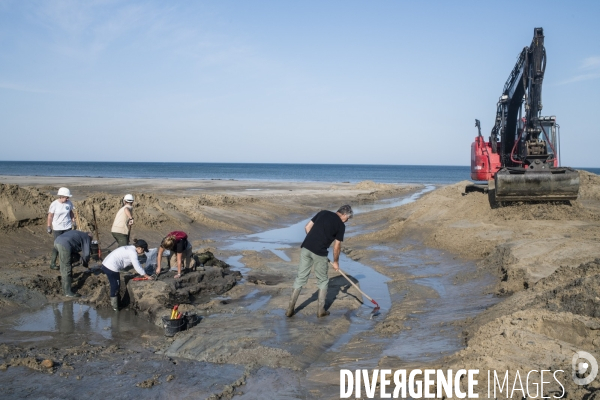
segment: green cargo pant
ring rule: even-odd
[[[58,252],[55,247],[53,247],[50,259],[50,265],[53,270],[56,265],[56,260],[58,256]],[[55,239],[59,236],[68,231],[69,230],[55,230],[54,229],[53,234],[54,239]]]
[[[320,256],[302,247],[300,255],[300,262],[297,276],[294,282],[293,287],[294,289],[298,289],[302,287],[307,283],[311,268],[314,264],[314,269],[317,280],[317,285],[320,290],[327,289],[329,280],[328,277],[328,260],[327,256]]]
[[[55,244],[55,248],[58,253],[60,265],[60,272],[63,279],[67,277],[72,277],[71,253],[71,249],[64,246],[60,244]]]
[[[116,241],[117,241],[118,247],[127,246],[129,243],[129,235],[127,235],[120,233],[115,232],[111,232]]]

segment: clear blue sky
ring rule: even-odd
[[[600,123],[595,119],[600,111],[600,1],[191,1],[0,1],[0,160],[251,162],[470,165],[470,145],[476,134],[474,118],[480,119],[485,137],[489,135],[500,93],[521,49],[530,44],[535,26],[544,28],[548,61],[543,91],[543,115],[556,115],[562,130],[562,165],[599,168]]]

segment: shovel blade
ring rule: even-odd
[[[371,301],[375,306],[371,312],[371,316],[370,319],[371,319],[376,316],[380,314],[380,307],[376,301],[372,300]]]

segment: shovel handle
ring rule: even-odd
[[[77,225],[78,229],[81,230],[83,229],[83,225],[82,227],[80,219],[79,217],[79,214],[77,209],[75,209],[74,212]]]
[[[377,305],[377,303],[370,297],[357,286],[353,281],[349,279],[347,275],[339,268],[338,271],[339,272],[357,289],[360,293],[373,303]]]
[[[100,240],[98,226],[96,218],[95,209],[93,204],[91,207],[92,208],[92,212],[96,237],[98,244],[98,256],[101,261],[102,259],[101,247]]]

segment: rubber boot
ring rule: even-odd
[[[293,290],[289,303],[288,308],[285,314],[287,317],[291,317],[295,314],[294,309],[298,298],[301,291],[301,288],[296,288],[298,289],[293,289]]]
[[[63,284],[63,291],[65,296],[70,297],[81,297],[81,295],[77,293],[72,292],[71,288],[72,280],[72,276],[68,275],[64,275],[62,276]]]
[[[111,305],[114,311],[119,311],[118,302],[118,297],[114,296],[116,297],[110,297]]]
[[[327,289],[319,289],[318,296],[318,310],[317,315],[318,317],[322,317],[330,315],[330,312],[325,310],[325,303],[327,295]]]
[[[59,266],[56,265],[56,263],[58,256],[58,252],[55,247],[54,249],[53,247],[50,258],[50,269],[54,270],[58,270],[60,269]]]

